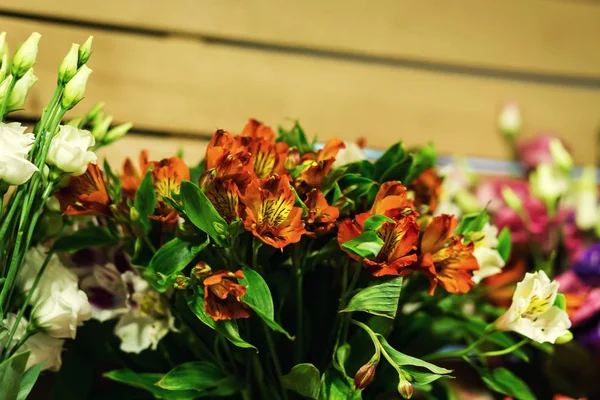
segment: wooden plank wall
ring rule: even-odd
[[[505,99],[517,101],[523,109],[525,134],[531,135],[541,131],[555,131],[569,142],[578,163],[593,163],[596,158],[596,140],[600,119],[600,4],[592,2],[553,0],[385,0],[370,2],[363,0],[306,0],[299,2],[276,0],[115,0],[93,1],[71,0],[0,0],[0,31],[7,31],[13,49],[34,30],[43,34],[36,73],[40,78],[24,113],[28,118],[38,115],[53,91],[57,67],[73,41],[82,43],[90,33],[95,36],[94,53],[89,66],[94,70],[81,111],[98,101],[104,101],[117,122],[133,121],[138,133],[109,151],[110,158],[119,159],[148,146],[162,157],[182,145],[190,162],[200,158],[206,137],[218,127],[238,131],[250,116],[275,125],[299,118],[308,132],[319,134],[321,140],[336,136],[350,141],[365,136],[370,146],[380,149],[400,139],[413,146],[433,140],[441,153],[502,159],[509,155],[495,129],[496,115]]]

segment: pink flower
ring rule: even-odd
[[[516,145],[517,156],[519,160],[527,170],[534,170],[539,164],[546,163],[552,163],[553,161],[550,149],[550,142],[558,136],[550,133],[541,134],[531,138],[521,138]],[[569,149],[563,141],[565,148]]]

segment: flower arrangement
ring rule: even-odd
[[[436,155],[432,146],[408,150],[399,142],[374,161],[365,158],[357,145],[332,138],[319,148],[298,124],[276,131],[252,118],[238,135],[219,129],[209,143],[202,162],[190,167],[178,156],[155,161],[143,150],[138,165],[127,159],[120,171],[106,163],[99,168],[94,150],[123,136],[131,125],[109,128],[111,120],[97,107],[83,117],[61,124],[64,114],[81,100],[89,71],[90,39],[81,47],[74,45],[59,70],[58,88],[32,134],[15,124],[0,124],[0,177],[5,194],[13,186],[1,216],[2,238],[0,253],[2,284],[0,299],[3,323],[0,374],[8,382],[0,388],[1,398],[25,398],[43,369],[59,370],[64,339],[74,339],[84,321],[95,330],[86,340],[92,348],[103,342],[112,356],[105,377],[164,399],[189,399],[205,397],[284,399],[301,397],[316,399],[359,399],[388,395],[437,397],[453,391],[449,362],[462,361],[471,367],[490,390],[520,399],[535,398],[525,382],[507,368],[491,361],[510,355],[527,361],[536,347],[551,352],[552,344],[571,340],[564,296],[544,269],[526,275],[518,285],[507,310],[489,301],[489,288],[480,282],[501,272],[511,252],[510,231],[496,229],[484,208],[459,216],[446,212],[445,182],[435,169]],[[31,78],[39,34],[34,34],[16,53],[11,65],[3,51],[2,117],[16,106]]]

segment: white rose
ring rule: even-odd
[[[50,296],[53,286],[63,288],[71,286],[77,286],[78,279],[75,273],[64,266],[57,255],[53,255],[49,261],[32,298],[32,303],[37,304],[42,298],[46,298]],[[27,251],[16,281],[20,292],[26,295],[32,287],[35,279],[46,257],[48,250],[41,246],[31,248]]]
[[[345,146],[345,149],[340,150],[337,155],[333,167],[335,168],[355,162],[360,161],[367,159],[362,150],[356,143],[352,142],[344,142]]]
[[[58,371],[62,365],[61,355],[64,343],[64,340],[57,339],[42,333],[36,333],[24,342],[20,350],[30,350],[31,352],[28,359],[26,369],[40,362],[44,362],[42,370]],[[11,346],[14,346],[17,342],[25,334],[28,323],[25,318],[21,318],[14,336],[12,340]],[[6,319],[3,321],[6,328],[11,330],[16,320],[16,315],[11,313],[7,315]],[[0,340],[0,344],[4,346],[6,338],[4,338],[4,342]]]
[[[514,293],[511,306],[495,323],[497,329],[505,331],[513,331],[540,343],[548,342],[555,343],[558,338],[564,335],[568,335],[571,323],[566,312],[554,304],[557,295],[559,284],[555,281],[551,282],[545,272],[539,271],[533,273],[527,273],[524,279],[518,284]]]
[[[47,297],[42,297],[32,310],[32,319],[36,325],[43,330],[49,335],[58,338],[75,338],[77,327],[92,317],[91,308],[86,294],[76,286],[78,284],[65,284],[65,282],[54,282],[51,287],[51,294]]]
[[[76,128],[71,126],[63,125],[53,139],[51,143],[47,158],[47,163],[66,173],[72,174],[74,176],[78,176],[85,173],[90,162],[95,164],[97,160],[96,156],[92,151],[88,151],[89,148],[95,145],[95,140],[89,131]]]
[[[34,173],[38,170],[36,166],[26,159],[27,155],[31,148],[35,139],[32,133],[24,134],[26,127],[22,127],[19,123],[0,123],[0,181],[4,181],[10,185],[20,185],[29,180]]]

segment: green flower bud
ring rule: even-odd
[[[462,190],[457,192],[455,196],[455,200],[458,206],[466,213],[477,212],[482,209],[481,205],[474,194],[466,190]]]
[[[86,88],[87,81],[89,77],[92,72],[93,71],[84,64],[75,75],[65,86],[65,87],[61,103],[63,107],[68,110],[71,109],[80,102],[83,98],[84,93]]]
[[[211,267],[205,262],[203,261],[199,261],[192,269],[191,274],[199,280],[201,280],[208,276],[212,271]]]
[[[10,66],[8,60],[8,56],[9,55],[5,54],[1,56],[0,65],[0,82],[4,80],[9,74],[10,70]]]
[[[173,285],[175,289],[180,290],[185,290],[190,284],[190,278],[186,277],[182,275],[178,275],[180,276],[177,276],[175,281]]]
[[[564,344],[569,342],[573,339],[573,335],[571,331],[567,331],[564,335],[561,336],[556,339],[555,344]]]
[[[8,112],[14,111],[22,109],[25,103],[28,94],[31,88],[38,80],[37,76],[35,76],[33,68],[30,68],[24,76],[19,79],[15,85],[13,90],[10,95],[8,102],[7,109]]]
[[[70,81],[75,75],[77,71],[78,67],[78,61],[79,45],[74,43],[69,51],[63,60],[59,68],[59,82],[64,84]]]
[[[24,76],[27,71],[35,64],[38,51],[38,46],[41,35],[35,31],[21,46],[17,51],[14,57],[12,67],[12,73],[17,80]]]
[[[548,164],[541,164],[529,175],[529,182],[531,190],[534,196],[544,201],[548,208],[549,212],[553,212],[556,206],[556,203],[562,194],[564,194],[567,188],[567,182],[565,176],[559,172],[554,165]]]
[[[6,54],[8,53],[7,49],[6,38],[6,32],[0,32],[0,58],[1,58]]]
[[[573,160],[570,153],[566,149],[563,144],[560,140],[555,138],[551,140],[549,146],[553,162],[562,170],[566,173],[570,171],[573,166]]]
[[[91,49],[93,38],[93,36],[89,36],[82,46],[80,46],[78,56],[78,66],[80,67],[84,65],[89,59],[91,55]]]
[[[8,89],[11,84],[13,79],[13,75],[8,75],[0,84],[0,101],[4,101],[3,100],[7,93]]]
[[[413,387],[411,383],[401,374],[400,380],[398,386],[398,391],[401,396],[405,399],[409,399],[412,397],[413,393]]]
[[[131,123],[127,123],[114,127],[108,131],[103,140],[104,144],[109,144],[118,140],[127,134],[128,131],[132,128],[133,124]]]
[[[510,187],[506,186],[502,188],[502,195],[507,205],[512,209],[518,213],[523,210],[523,205],[521,200],[517,194]]]
[[[66,125],[71,126],[77,128],[78,128],[83,119],[82,119],[81,115],[80,117],[77,117],[69,121]]]
[[[97,142],[102,142],[102,141],[108,130],[112,122],[113,118],[112,116],[107,116],[97,124],[95,125],[94,126],[91,132]]]
[[[131,207],[130,210],[130,219],[132,222],[136,222],[139,221],[140,217],[140,214],[137,209],[134,208],[136,207]]]
[[[378,363],[378,359],[377,362],[369,362],[361,367],[357,372],[354,378],[354,385],[356,390],[363,390],[373,381]]]
[[[97,116],[101,114],[105,106],[105,103],[101,102],[95,105],[89,112],[86,117],[86,120],[90,121],[94,121],[95,120]]]

